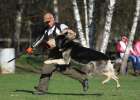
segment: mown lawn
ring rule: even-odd
[[[105,85],[102,85],[101,82],[104,78],[104,77],[97,76],[89,80],[90,86],[90,87],[87,93],[85,95],[82,91],[82,88],[80,84],[76,81],[72,79],[68,78],[57,73],[53,76],[50,82],[48,94],[44,95],[34,95],[30,92],[34,91],[33,87],[37,84],[39,76],[39,74],[27,73],[17,73],[19,74],[0,75],[0,100],[139,100],[140,96],[140,77],[136,77],[129,75],[120,77],[121,88],[117,89],[116,89],[114,81],[111,81]]]

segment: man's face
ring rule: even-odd
[[[48,14],[45,14],[43,18],[44,22],[45,23],[51,27],[54,25],[55,21],[53,15],[50,13],[46,13]]]

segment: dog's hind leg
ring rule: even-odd
[[[102,80],[102,84],[104,84],[108,82],[111,78],[109,74],[111,73],[104,73],[102,74],[108,77],[103,81]]]
[[[121,87],[120,86],[120,82],[119,84],[118,77],[116,75],[112,75],[111,79],[112,77],[113,81],[114,79],[117,85],[117,88]]]
[[[111,79],[112,79],[116,82],[117,86],[118,89],[120,86],[120,82],[119,84],[118,77],[117,76],[110,73],[104,73],[103,75],[107,76],[107,77],[103,82],[102,80],[102,84],[108,83],[107,82]]]

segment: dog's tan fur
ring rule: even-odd
[[[118,89],[120,86],[120,82],[119,84],[118,77],[117,78],[116,73],[114,69],[113,65],[110,60],[107,61],[97,61],[91,62],[86,66],[84,70],[85,70],[89,73],[86,73],[90,76],[96,73],[99,74],[101,74],[107,77],[103,82],[102,80],[102,84],[104,84],[108,82],[108,81],[112,79],[116,82],[117,86]]]

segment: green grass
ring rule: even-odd
[[[120,78],[121,88],[117,89],[116,90],[116,85],[114,81],[110,81],[110,82],[104,85],[101,84],[101,81],[105,78],[103,77],[97,76],[89,80],[89,85],[90,87],[88,91],[84,96],[84,93],[82,92],[82,88],[80,83],[72,79],[61,75],[57,73],[54,74],[50,82],[49,87],[49,94],[44,95],[40,96],[33,95],[30,91],[34,91],[33,87],[37,84],[39,78],[39,74],[25,73],[21,73],[23,74],[14,74],[4,75],[0,75],[0,100],[139,100],[140,96],[140,77],[136,77],[128,75],[129,76],[121,76]]]

